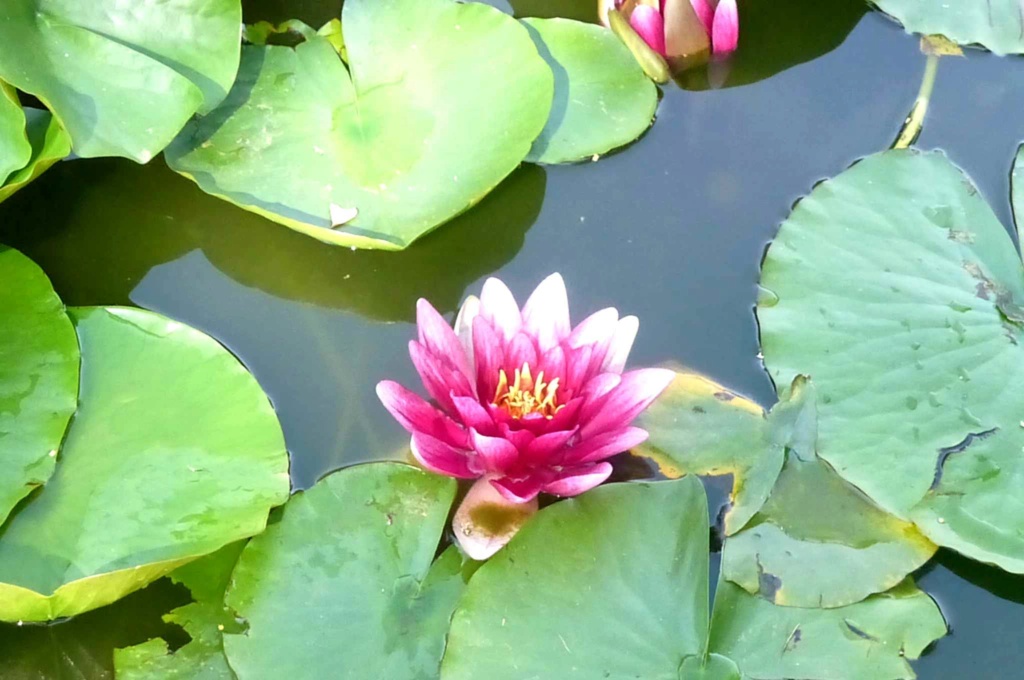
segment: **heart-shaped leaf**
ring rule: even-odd
[[[939,152],[891,151],[869,157],[832,180],[823,183],[798,204],[767,252],[760,281],[766,292],[758,306],[765,363],[777,384],[786,384],[796,373],[812,374],[819,393],[819,452],[838,472],[890,512],[913,521],[933,542],[1015,572],[1024,572],[1024,466],[1023,398],[1019,386],[1024,380],[1024,355],[1019,344],[1024,321],[1024,271],[1009,235],[969,180]]]
[[[980,45],[999,55],[1024,53],[1024,13],[1018,0],[871,0],[876,6],[905,26],[908,31],[925,35],[940,34],[962,45]]]
[[[72,312],[81,348],[83,369],[79,408],[62,446],[56,471],[41,493],[29,499],[7,520],[0,543],[0,620],[40,621],[78,614],[114,601],[186,563],[264,529],[269,508],[284,501],[288,492],[287,456],[280,427],[266,396],[243,366],[213,339],[184,325],[149,312],[120,308],[79,308]]]
[[[549,677],[672,680],[695,677],[717,678],[766,678],[846,679],[915,677],[907,662],[945,632],[945,624],[934,602],[908,582],[895,591],[850,606],[833,609],[801,609],[774,605],[724,581],[720,584],[709,633],[707,507],[702,485],[694,476],[668,482],[611,484],[541,510],[507,546],[474,574],[453,619],[441,675],[442,680],[459,680],[484,677],[495,680]]]
[[[614,33],[600,26],[563,19],[527,19],[523,21],[537,45],[538,51],[553,70],[555,87],[553,103],[547,124],[533,145],[527,160],[540,163],[561,163],[590,159],[633,141],[650,126],[657,104],[657,89],[625,45]]]
[[[280,520],[246,546],[235,570],[225,601],[248,624],[244,633],[224,635],[224,646],[231,666],[241,678],[385,678],[392,680],[435,678],[445,643],[445,634],[452,611],[464,585],[461,555],[452,547],[434,560],[456,488],[454,481],[394,462],[355,466],[330,475],[289,501]]]
[[[166,146],[194,113],[209,111],[224,98],[238,68],[240,11],[240,0],[137,0],[127,3],[117,0],[6,0],[0,15],[0,78],[37,97],[51,109],[70,134],[77,155],[85,157],[119,155],[145,163]]]
[[[35,488],[48,480],[54,469],[55,459],[69,421],[77,406],[80,356],[75,332],[62,303],[42,270],[18,251],[0,245],[0,391],[0,497],[0,523],[5,519],[17,503]]]
[[[328,243],[397,250],[478,202],[523,160],[548,119],[553,93],[553,77],[523,26],[497,9],[475,3],[462,4],[447,0],[347,0],[342,17],[347,66],[327,37],[314,36],[294,47],[255,45],[245,47],[237,83],[220,109],[188,126],[166,153],[172,168],[193,179],[205,190]],[[341,225],[333,223],[331,205],[357,216]]]

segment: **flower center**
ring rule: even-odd
[[[558,377],[545,383],[543,370],[534,379],[529,364],[525,363],[522,367],[515,370],[514,381],[510,384],[504,368],[499,371],[499,378],[493,404],[502,408],[511,416],[518,419],[531,414],[539,414],[551,419],[564,405],[557,404]]]

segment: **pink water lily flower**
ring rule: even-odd
[[[453,329],[425,299],[417,302],[418,339],[410,342],[410,356],[433,402],[429,402],[394,381],[381,381],[376,390],[385,407],[411,435],[411,452],[426,469],[455,478],[479,479],[456,514],[455,532],[460,545],[474,559],[484,559],[500,548],[536,508],[539,493],[573,497],[604,482],[613,470],[608,458],[644,442],[647,432],[630,424],[670,383],[675,373],[664,369],[623,370],[638,329],[637,317],[620,317],[613,307],[597,312],[572,328],[566,291],[561,275],[555,274],[542,281],[521,310],[506,285],[496,278],[487,279],[479,299],[471,296],[460,309]],[[503,511],[508,516],[504,524],[493,519]]]
[[[601,16],[607,26],[607,12],[613,8],[622,13],[639,36],[658,54],[670,60],[686,58],[703,49],[715,55],[725,55],[734,51],[738,46],[739,24],[736,0],[601,0]]]

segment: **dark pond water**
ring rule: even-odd
[[[576,316],[609,304],[639,316],[642,324],[634,355],[637,365],[676,360],[768,405],[774,401],[774,390],[758,360],[757,330],[752,312],[761,253],[793,202],[820,180],[891,143],[916,93],[924,63],[915,40],[881,17],[865,14],[859,0],[759,2],[775,12],[767,17],[748,2],[749,35],[733,81],[750,84],[717,90],[666,88],[657,123],[640,142],[597,163],[555,168],[523,167],[478,207],[401,254],[377,254],[329,247],[211,198],[157,161],[144,167],[117,160],[64,162],[0,208],[0,240],[24,251],[45,269],[68,305],[131,304],[155,310],[197,326],[225,343],[251,369],[277,406],[292,456],[294,485],[306,488],[325,472],[354,462],[400,455],[407,439],[375,399],[373,387],[383,376],[416,383],[406,351],[416,297],[425,296],[448,313],[488,275],[497,274],[523,296],[552,270],[564,274]],[[1020,62],[972,52],[967,59],[944,59],[921,147],[942,147],[971,174],[1005,223],[1010,225],[1008,170],[1024,131],[1024,69]],[[922,678],[1024,677],[1024,579],[944,553],[920,574],[920,584],[940,602],[953,632],[915,666]],[[166,582],[71,623],[43,628],[0,627],[2,678],[109,678],[110,650],[163,632],[158,615],[186,599],[185,592]],[[337,15],[341,0],[262,0],[246,3],[246,20],[300,18],[316,25]],[[512,3],[523,13],[589,16],[592,2],[525,1]],[[754,79],[764,69],[780,71],[765,80]]]

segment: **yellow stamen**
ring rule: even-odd
[[[515,370],[514,379],[511,386],[504,368],[499,370],[498,383],[493,403],[502,408],[514,418],[521,418],[527,415],[537,413],[549,418],[553,417],[564,406],[557,403],[558,377],[545,383],[543,370],[534,379],[528,362],[521,367]]]

